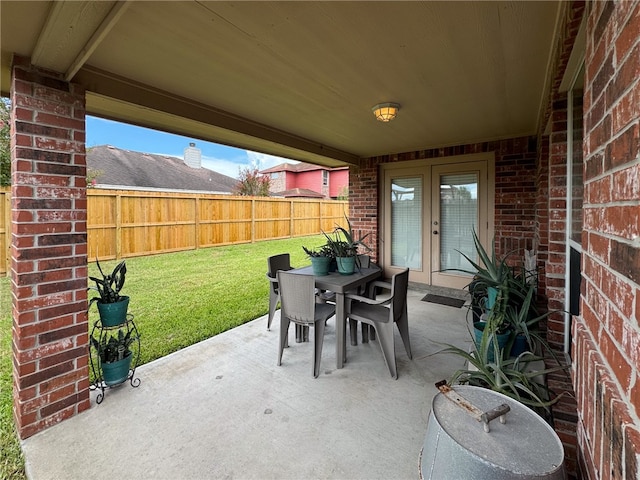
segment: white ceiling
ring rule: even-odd
[[[9,91],[11,54],[30,57],[35,65],[62,73],[67,79],[86,85],[88,113],[216,142],[328,165],[357,163],[359,158],[538,133],[559,9],[563,2],[523,1],[501,2],[221,2],[193,1],[171,2],[1,2],[2,93]],[[376,121],[371,111],[373,104],[390,101],[402,104],[398,117],[387,125]]]

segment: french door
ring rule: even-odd
[[[477,232],[482,242],[486,245],[492,231],[493,215],[493,154],[482,154],[425,161],[383,165],[383,242],[382,261],[387,274],[392,274],[404,267],[410,267],[410,280],[418,283],[455,288],[462,288],[470,282],[472,276],[464,271],[473,270],[465,256],[476,261],[472,232]]]

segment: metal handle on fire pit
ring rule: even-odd
[[[483,423],[484,432],[490,433],[490,422],[496,418],[499,418],[501,424],[506,424],[506,414],[511,410],[508,404],[502,404],[488,411],[484,412],[478,408],[458,393],[446,383],[446,379],[435,384],[436,388],[447,398],[452,401],[461,408],[478,421]]]

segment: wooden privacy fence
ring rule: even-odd
[[[348,202],[318,199],[293,199],[199,194],[95,189],[88,189],[87,217],[88,251],[90,258],[115,259],[201,248],[317,234],[323,230],[330,231],[338,224],[344,224],[344,217],[348,210]],[[8,264],[8,249],[10,230],[9,191],[0,190],[0,245],[5,255],[0,255],[0,272],[6,272]]]

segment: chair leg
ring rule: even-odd
[[[405,349],[409,358],[412,359],[412,353],[411,349],[409,333],[408,324],[408,317],[405,313],[396,323],[405,347]]]
[[[371,328],[370,326],[369,331],[369,338],[371,341],[375,341],[376,339],[376,332],[375,328]]]
[[[272,291],[270,291],[269,302],[269,308],[268,321],[267,330],[270,330],[271,325],[279,299],[279,295],[276,293]]]
[[[362,333],[362,343],[368,343],[369,341],[369,334],[371,329],[370,330],[370,325],[367,324],[363,322],[361,327]]]
[[[320,371],[320,366],[324,335],[325,327],[325,320],[315,322],[314,328],[314,341],[313,364],[313,374],[314,378],[318,378]]]
[[[282,357],[285,346],[288,346],[288,331],[290,320],[285,317],[281,317],[280,326],[279,350],[278,355],[278,360],[277,365],[280,366],[281,364]]]
[[[350,337],[351,345],[356,347],[358,343],[357,338],[357,326],[358,322],[356,320],[350,319],[349,318]]]
[[[309,340],[309,327],[305,325],[297,324],[295,325],[296,339],[296,343],[308,342]]]
[[[378,331],[379,341],[385,362],[393,379],[398,379],[397,371],[393,331],[393,323],[387,323],[385,324],[376,324],[376,330]]]

